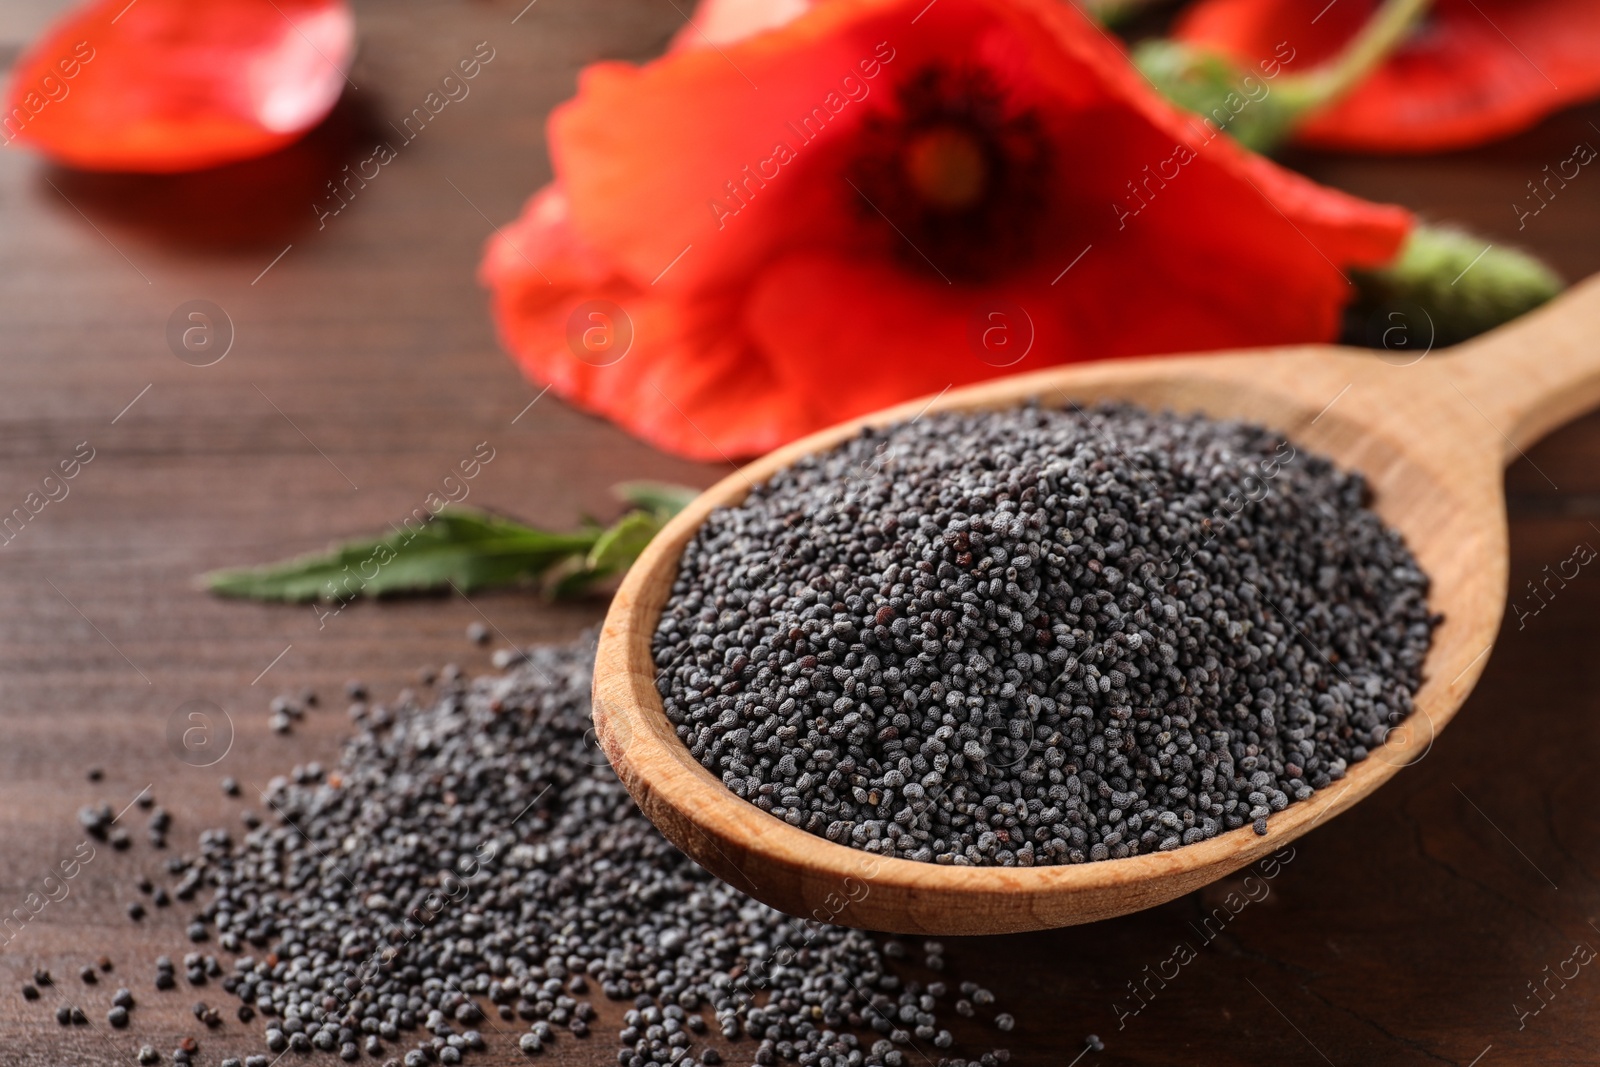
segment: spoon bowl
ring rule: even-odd
[[[806,919],[877,930],[932,935],[986,934],[1058,927],[1121,915],[1169,901],[1261,859],[1357,802],[1428,752],[1482,674],[1501,621],[1507,585],[1507,537],[1502,474],[1539,437],[1600,402],[1600,278],[1511,325],[1446,352],[1413,355],[1316,346],[1077,364],[986,382],[855,419],[788,445],[729,475],[697,498],[658,534],[625,577],[604,623],[596,659],[594,713],[599,741],[635,801],[668,838],[713,874],[775,908]],[[1401,534],[1431,582],[1430,607],[1445,618],[1435,631],[1411,715],[1344,778],[1270,816],[1265,837],[1246,826],[1172,851],[1081,864],[1019,868],[945,866],[877,855],[826,840],[785,823],[733,794],[689,753],[663,711],[650,644],[685,546],[715,508],[739,505],[751,488],[806,455],[831,449],[867,427],[908,421],[924,412],[1007,408],[1032,401],[1059,408],[1110,401],[1257,423],[1368,478],[1378,515]]]

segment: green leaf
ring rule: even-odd
[[[554,571],[548,589],[548,597],[553,600],[566,600],[584,595],[591,591],[594,585],[609,575],[589,569],[579,561],[565,564]]]
[[[360,596],[422,592],[454,586],[463,591],[540,579],[554,597],[573,595],[627,568],[666,521],[699,493],[695,489],[666,483],[641,481],[616,486],[617,495],[637,506],[607,528],[588,521],[573,533],[552,533],[478,511],[447,508],[425,524],[397,527],[390,536],[346,542],[325,551],[259,567],[216,571],[201,577],[206,588],[221,595],[262,600],[346,602]]]
[[[259,567],[215,571],[201,577],[206,587],[219,595],[254,599],[303,602],[317,600],[346,602],[354,597],[435,590],[454,585],[463,592],[538,577],[565,560],[585,558],[603,534],[594,529],[568,534],[551,533],[482,512],[447,508],[425,524],[399,527],[387,537],[349,541],[322,552]]]
[[[699,494],[700,490],[691,487],[656,481],[641,480],[621,483],[613,487],[613,491],[622,501],[650,512],[664,521],[678,513]]]
[[[599,582],[628,568],[665,523],[666,518],[645,510],[635,510],[629,512],[604,531],[584,559],[569,561],[553,572],[550,594],[553,599],[563,599],[586,592]]]
[[[625,568],[633,562],[663,525],[663,520],[653,513],[636,510],[628,513],[604,531],[589,552],[586,561],[587,568],[591,571],[609,573]]]

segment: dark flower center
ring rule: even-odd
[[[907,143],[903,160],[907,178],[912,189],[919,197],[934,208],[951,211],[969,209],[982,198],[988,170],[982,147],[972,135],[960,127],[948,126],[935,128],[916,135]]]
[[[1013,105],[986,71],[928,66],[901,84],[892,105],[870,115],[864,122],[854,160],[847,173],[859,193],[861,218],[879,229],[905,264],[953,280],[984,282],[1030,258],[1043,224],[1054,154],[1036,110]]]

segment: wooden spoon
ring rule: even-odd
[[[1104,919],[1163,903],[1255,862],[1362,799],[1428,750],[1482,673],[1501,620],[1507,589],[1507,535],[1501,470],[1541,436],[1600,402],[1600,281],[1597,277],[1522,320],[1446,352],[1413,356],[1313,345],[1191,357],[1108,361],[1049,369],[951,391],[839,425],[785,447],[732,474],[698,497],[658,535],[628,573],[607,616],[597,654],[593,711],[601,744],[634,800],[667,837],[717,877],[787,913],[833,923],[894,932],[957,935],[1049,928]],[[739,799],[692,757],[667,720],[654,681],[651,639],[686,543],[713,509],[738,504],[750,488],[805,455],[832,447],[867,426],[911,420],[921,412],[1003,408],[1034,399],[1056,407],[1110,400],[1256,422],[1369,477],[1381,517],[1400,532],[1432,580],[1431,606],[1445,617],[1436,631],[1413,714],[1341,780],[1270,817],[1265,837],[1246,827],[1172,851],[1086,864],[1024,868],[957,867],[880,857],[808,834]]]

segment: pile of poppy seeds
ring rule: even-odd
[[[494,1045],[536,1055],[590,1036],[606,1017],[620,1034],[619,1067],[716,1064],[735,1053],[760,1066],[789,1060],[810,1067],[921,1064],[995,1067],[1010,1059],[1002,1048],[970,1060],[950,1058],[952,1014],[992,1037],[1014,1026],[990,992],[969,982],[944,981],[943,945],[924,941],[913,960],[904,942],[785,916],[713,878],[666,841],[636,807],[594,743],[590,705],[593,636],[571,645],[531,650],[506,672],[467,681],[452,667],[441,673],[431,703],[405,693],[389,708],[359,700],[350,711],[360,728],[331,772],[311,763],[270,782],[261,800],[272,811],[265,823],[246,811],[243,839],[221,829],[201,833],[199,853],[170,860],[178,902],[196,901],[189,937],[235,955],[231,962],[194,951],[183,959],[182,974],[191,988],[217,984],[239,999],[238,1020],[264,1026],[267,1053],[223,1061],[229,1067],[266,1067],[286,1052],[318,1050],[395,1067],[456,1063]],[[176,965],[163,956],[154,975],[158,991],[174,988]],[[197,1002],[194,1015],[210,1029],[224,1024],[216,1008]],[[190,1063],[196,1041],[189,1037],[170,1062]],[[899,973],[909,966],[931,978],[921,982]],[[139,1063],[165,1062],[147,1046]]]
[[[1067,412],[1034,406],[998,412],[939,414],[862,434],[833,450],[806,458],[753,489],[741,505],[714,511],[688,545],[652,644],[665,711],[691,753],[736,795],[805,831],[880,855],[946,864],[1016,866],[1081,863],[1174,849],[1247,825],[1265,835],[1269,815],[1339,779],[1409,713],[1436,620],[1427,609],[1428,582],[1400,538],[1368,508],[1365,482],[1255,426],[1111,405]]]

